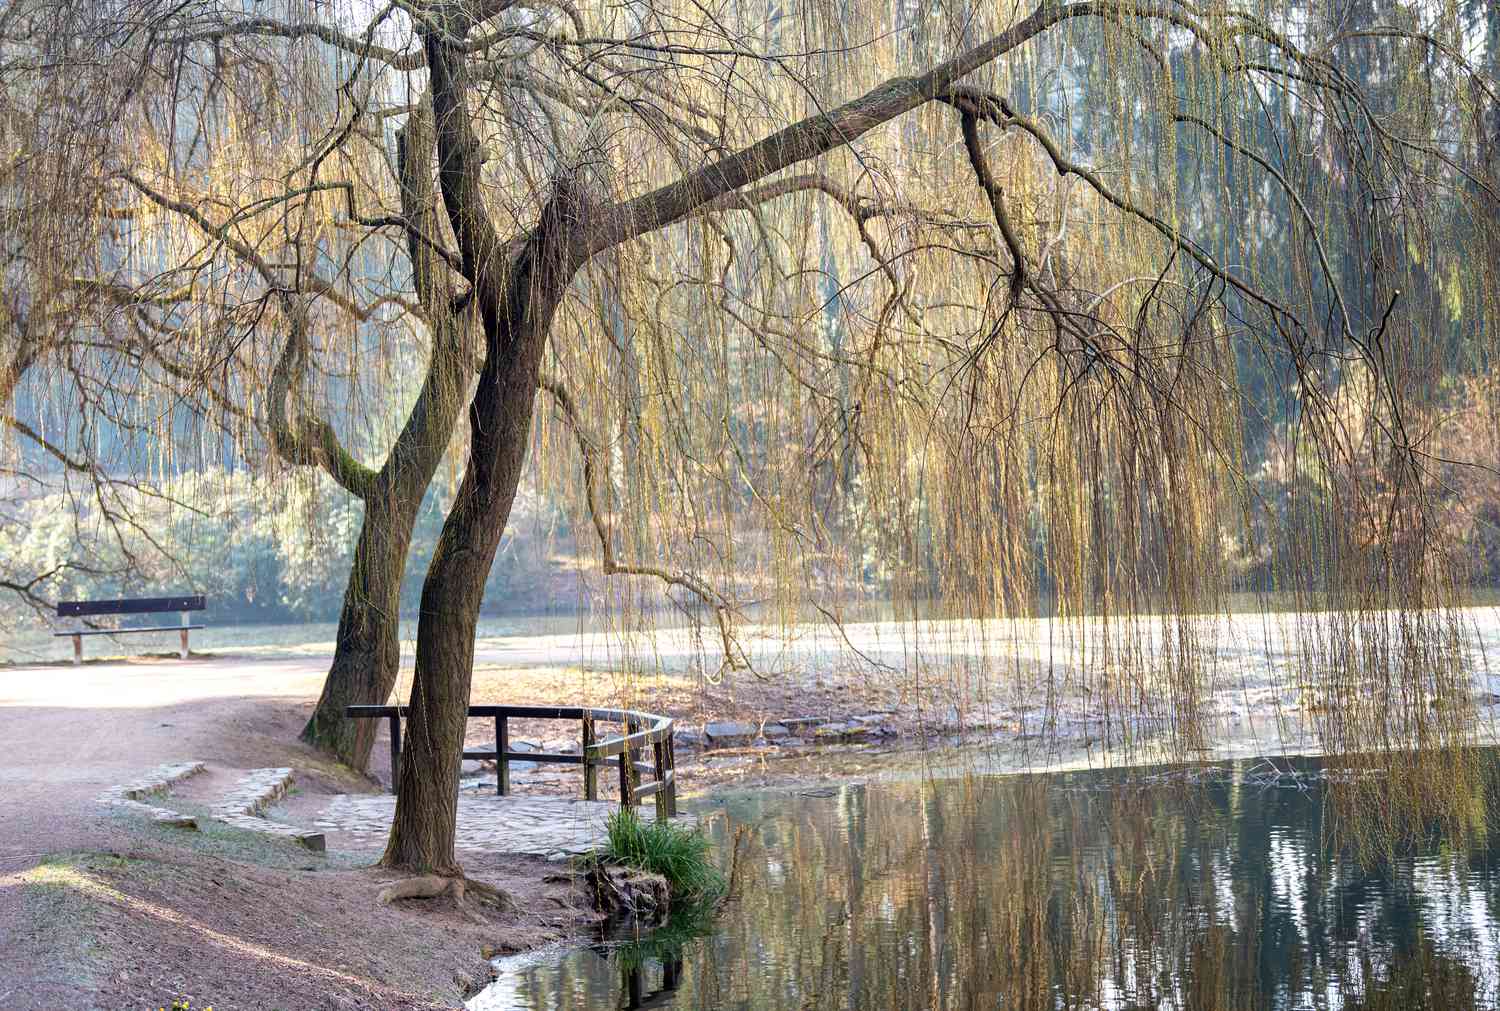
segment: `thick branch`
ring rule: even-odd
[[[486,333],[494,332],[492,316],[501,300],[505,267],[502,257],[504,246],[487,212],[481,189],[482,152],[465,104],[468,87],[466,62],[447,40],[431,32],[424,39],[431,80],[430,91],[435,124],[439,184],[449,221],[458,244],[464,276],[470,280],[485,315]]]
[[[871,130],[944,95],[961,78],[1063,22],[1080,17],[1135,17],[1165,21],[1198,32],[1200,27],[1175,10],[1143,4],[1105,0],[1090,0],[1067,4],[1046,4],[1007,30],[916,77],[896,77],[829,112],[808,117],[698,171],[641,196],[609,207],[598,216],[598,226],[588,230],[577,253],[582,259],[680,220],[705,204],[784,169],[849,144]]]
[[[342,487],[357,497],[364,499],[370,492],[376,477],[376,472],[357,461],[342,445],[332,427],[326,420],[302,416],[294,423],[287,417],[287,404],[295,377],[303,371],[308,353],[307,327],[307,307],[295,295],[284,295],[283,301],[288,319],[288,337],[272,373],[268,394],[267,422],[274,448],[282,456],[295,464],[321,467]]]
[[[1050,135],[1031,119],[1015,112],[1003,98],[971,89],[956,88],[940,98],[960,111],[1003,127],[1016,127],[1031,135],[1043,149],[1060,176],[1074,175],[1083,180],[1104,200],[1129,216],[1149,225],[1177,249],[1189,256],[1218,279],[1238,291],[1248,299],[1288,319],[1298,319],[1296,313],[1261,290],[1227,271],[1203,248],[1180,230],[1155,214],[1116,192],[1092,169],[1067,158]]]
[[[178,46],[204,42],[216,42],[235,37],[279,38],[289,40],[314,39],[365,60],[376,61],[396,70],[409,71],[422,69],[425,65],[424,54],[418,51],[398,50],[372,43],[374,31],[390,11],[399,6],[404,8],[428,31],[435,27],[422,22],[416,10],[406,4],[391,3],[372,21],[362,38],[322,23],[281,21],[267,17],[251,17],[197,31],[189,31],[171,38],[170,42]],[[464,30],[477,26],[516,5],[515,0],[484,0],[459,9]],[[448,43],[461,52],[479,52],[517,34],[508,27],[463,43],[449,38]],[[555,6],[564,11],[581,32],[577,10],[562,0],[546,0],[525,6]]]
[[[173,37],[170,41],[178,46],[204,42],[217,42],[234,37],[253,37],[280,38],[290,40],[315,39],[345,52],[382,63],[396,70],[416,70],[423,66],[421,53],[394,50],[348,34],[325,24],[285,22],[265,17],[253,17],[195,32],[189,32]]]
[[[15,391],[25,373],[37,360],[38,354],[37,344],[23,332],[17,332],[17,348],[7,361],[0,363],[0,410],[8,410]]]
[[[1004,204],[1003,190],[990,169],[978,135],[977,117],[971,112],[961,111],[961,127],[966,149],[972,169],[990,204],[994,218],[1012,260],[1011,296],[1013,301],[1027,282],[1027,270],[1024,252]]]
[[[398,169],[403,217],[417,226],[407,244],[414,286],[430,328],[431,342],[429,365],[423,386],[380,472],[381,483],[401,495],[420,497],[447,448],[468,383],[472,353],[465,313],[455,310],[447,266],[451,261],[435,255],[433,248],[414,237],[417,231],[439,235],[439,215],[432,171],[435,142],[431,101],[424,95],[398,134]]]

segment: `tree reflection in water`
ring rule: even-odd
[[[670,951],[625,958],[576,953],[505,982],[513,1008],[641,1007],[779,1009],[1002,1008],[1055,1009],[1495,1008],[1500,971],[1500,871],[1488,826],[1494,767],[1473,780],[1465,830],[1452,834],[1427,825],[1401,847],[1355,851],[1337,823],[1344,805],[1318,767],[1304,763],[1296,776],[1247,777],[1248,762],[1211,779],[1103,772],[843,786],[817,797],[784,792],[733,797],[706,809],[707,825],[721,840],[745,824],[754,838],[740,896],[709,930]]]

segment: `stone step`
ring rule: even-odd
[[[236,784],[233,790],[212,807],[212,817],[236,828],[289,839],[313,851],[322,852],[327,848],[324,833],[310,831],[291,825],[272,821],[262,816],[263,811],[290,790],[294,775],[291,768],[266,768],[251,770]]]

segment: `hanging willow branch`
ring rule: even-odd
[[[720,634],[724,655],[723,667],[755,673],[753,666],[735,639],[732,624],[733,605],[720,592],[686,570],[674,573],[660,567],[617,559],[609,523],[601,506],[599,488],[600,474],[596,459],[598,450],[586,432],[573,398],[562,381],[554,376],[542,376],[541,388],[548,392],[558,407],[573,436],[582,460],[585,501],[601,550],[602,568],[605,575],[629,575],[653,577],[669,586],[678,586],[695,595],[713,611]]]

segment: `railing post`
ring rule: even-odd
[[[655,795],[656,819],[660,822],[665,821],[669,818],[666,773],[666,747],[663,741],[655,741],[653,745],[653,755],[657,788]]]
[[[670,777],[670,781],[666,785],[666,817],[676,817],[676,723],[666,734],[666,770]]]
[[[390,743],[392,792],[397,793],[399,789],[401,753],[401,736],[399,707],[393,707],[391,714],[388,718],[390,726]]]
[[[507,795],[510,789],[509,776],[509,761],[507,756],[509,749],[508,717],[498,714],[495,718],[495,736],[497,756],[497,793],[501,796]]]
[[[620,790],[620,802],[623,809],[632,809],[634,805],[633,785],[634,773],[632,750],[628,741],[629,735],[634,732],[633,722],[628,718],[624,721],[626,742],[619,756]]]
[[[626,1007],[627,1011],[642,1008],[644,999],[643,974],[640,965],[624,969],[627,997]]]
[[[582,718],[582,751],[584,778],[584,795],[586,800],[593,801],[598,799],[598,765],[590,756],[590,750],[596,743],[594,723],[592,714],[586,711]]]
[[[670,731],[665,743],[666,747],[666,768],[670,775],[670,781],[666,783],[665,788],[667,796],[667,809],[669,818],[675,818],[677,814],[675,768],[675,727]]]

